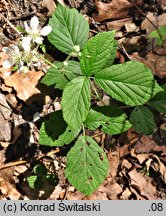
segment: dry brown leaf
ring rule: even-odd
[[[156,188],[152,183],[152,179],[150,177],[146,176],[145,176],[141,173],[136,171],[136,169],[133,170],[128,173],[130,177],[131,181],[130,185],[134,188],[136,188],[138,191],[139,189],[140,195],[145,197],[149,200],[155,199],[156,189]]]
[[[145,164],[146,164],[146,170],[149,171],[149,169],[153,160],[152,158],[151,158],[147,160]]]
[[[127,144],[123,146],[118,148],[118,150],[120,158],[124,157],[129,154],[129,144]]]
[[[130,191],[136,196],[136,200],[145,200],[145,198],[140,195],[137,191],[137,190],[130,186]]]
[[[139,139],[139,140],[134,147],[135,149],[135,153],[139,154],[142,153],[158,152],[162,152],[163,155],[166,155],[166,146],[164,145],[161,146],[157,145],[157,144],[151,137],[144,135]]]
[[[139,28],[134,24],[136,23],[125,23],[125,26],[126,32],[138,32],[139,30]]]
[[[146,161],[149,157],[149,154],[138,154],[136,157],[138,160],[140,164],[141,164]]]
[[[166,56],[162,55],[161,56],[153,53],[151,52],[149,52],[146,57],[149,64],[150,65],[152,66],[150,68],[153,72],[153,74],[162,78],[162,77],[166,76]]]
[[[5,157],[5,150],[1,150],[0,153],[0,164],[6,163],[5,162],[6,158]]]
[[[131,192],[129,189],[130,188],[125,188],[125,189],[122,193],[121,197],[119,197],[123,200],[128,200],[132,193]]]
[[[68,192],[66,196],[67,200],[82,200],[85,196],[85,195],[78,191],[73,191],[75,192]]]
[[[114,200],[119,198],[117,196],[121,193],[122,193],[123,190],[122,190],[121,186],[117,183],[112,183],[114,184],[107,185],[107,187],[110,191],[108,195],[109,199]]]
[[[154,13],[150,12],[147,13],[149,14],[147,14],[145,19],[144,20],[141,25],[141,28],[144,30],[146,30],[148,36],[153,30],[155,30],[157,26],[158,29],[158,27],[166,25],[166,13],[163,14],[157,17],[156,17]]]
[[[14,175],[17,176],[23,173],[25,173],[26,170],[27,172],[28,167],[25,165],[18,165],[20,166],[16,166],[15,169]]]
[[[36,86],[40,79],[44,74],[42,71],[34,72],[36,71],[30,71],[26,73],[20,73],[16,72],[10,76],[5,78],[4,79],[5,84],[10,87],[12,87],[16,90],[17,94],[17,97],[22,100],[26,102],[27,103],[29,102],[30,104],[30,101],[28,101],[32,96],[37,95],[41,92],[36,88]]]
[[[123,167],[124,167],[128,169],[131,169],[132,165],[128,160],[124,159],[123,160],[121,165],[123,169]]]
[[[108,199],[107,195],[105,191],[107,191],[103,186],[104,191],[100,190],[95,191],[94,193],[88,196],[86,196],[86,199],[89,200],[108,200]]]
[[[107,22],[107,26],[108,30],[114,30],[119,31],[125,24],[129,24],[133,22],[131,21],[133,21],[131,17],[130,18],[126,18],[118,20]]]
[[[116,152],[108,152],[109,169],[109,174],[111,177],[115,177],[117,174],[119,163],[120,162],[119,157],[119,153],[115,151]]]
[[[15,94],[7,94],[6,97],[7,102],[14,108],[16,109],[18,104],[18,102],[16,98]]]
[[[43,0],[42,2],[42,6],[48,9],[48,16],[52,15],[52,14],[54,11],[56,7],[54,0]]]
[[[157,156],[158,155],[154,155],[154,157],[157,161],[158,162],[153,162],[151,165],[154,170],[158,172],[160,172],[161,176],[162,179],[165,184],[166,182],[166,167],[165,166],[160,160]]]
[[[158,4],[160,5],[163,10],[166,10],[166,0],[158,0]]]
[[[151,52],[148,53],[146,57],[146,59],[139,56],[140,55],[136,52],[131,55],[130,56],[131,60],[136,60],[141,62],[151,69],[154,75],[159,76],[161,78],[165,77],[166,75],[166,56],[162,55],[162,56],[155,54]]]
[[[11,110],[8,104],[7,104],[5,96],[0,93],[0,141],[9,141],[11,138],[11,124],[10,122]]]
[[[4,91],[10,93],[13,91],[12,87],[8,87],[4,84],[2,84],[1,87],[2,91]]]
[[[139,162],[141,164],[147,160],[149,158],[150,154],[142,153],[144,154],[136,154],[136,152],[134,148],[132,148],[130,152],[131,156],[137,158],[137,159]]]
[[[127,137],[130,143],[131,144],[137,143],[136,142],[139,138],[139,137],[138,133],[133,130],[135,129],[130,128],[127,132]]]
[[[17,200],[19,199],[21,195],[17,190],[15,187],[15,183],[13,178],[14,168],[12,168],[14,167],[3,170],[0,171],[0,187],[1,193],[13,200]]]
[[[119,19],[126,18],[126,17],[129,13],[129,9],[133,7],[133,4],[126,0],[113,0],[109,3],[100,2],[96,2],[95,7],[96,5],[96,9],[98,12],[98,14],[93,14],[93,17],[96,22],[100,22],[109,19]]]
[[[51,195],[50,194],[49,200],[57,200],[59,198],[62,191],[62,187],[58,184],[55,188]]]

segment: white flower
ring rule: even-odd
[[[40,33],[42,36],[46,36],[52,31],[52,27],[50,26],[46,26],[42,28],[40,32]]]
[[[30,52],[31,44],[31,37],[29,36],[25,37],[23,37],[22,40],[22,46],[24,50],[24,51],[29,52]]]
[[[7,47],[5,47],[1,50],[7,53],[9,57],[9,59],[4,61],[2,65],[4,68],[9,68],[16,64],[19,64],[21,56],[20,50],[19,49],[16,45],[12,44],[11,44]]]
[[[4,61],[2,64],[3,67],[7,69],[7,68],[11,68],[13,66],[17,66],[17,71],[20,72],[25,71],[24,66],[24,62],[22,60],[23,57],[22,56],[23,54],[16,45],[12,44],[11,43],[8,47],[4,47],[2,50],[8,54],[9,58],[9,59]],[[24,48],[26,48],[25,46]]]
[[[34,16],[31,18],[30,25],[29,27],[26,21],[24,24],[25,28],[26,31],[32,39],[34,43],[35,41],[38,44],[42,44],[43,40],[43,37],[40,36],[45,36],[49,34],[52,30],[52,27],[50,26],[46,26],[41,29],[39,26],[39,19],[35,16]]]

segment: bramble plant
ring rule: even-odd
[[[61,103],[62,109],[50,114],[48,121],[42,123],[40,130],[40,135],[39,142],[41,145],[54,146],[63,146],[75,141],[74,145],[67,154],[67,165],[65,173],[68,180],[73,186],[84,194],[88,195],[94,192],[107,176],[108,172],[108,161],[106,153],[97,143],[93,138],[87,135],[87,131],[99,129],[105,133],[112,135],[119,134],[126,131],[132,126],[137,132],[148,134],[152,133],[156,127],[153,114],[149,107],[160,112],[166,112],[165,101],[165,97],[166,85],[160,87],[154,79],[150,69],[140,62],[133,61],[129,61],[125,63],[113,65],[118,47],[117,41],[114,39],[115,31],[111,31],[99,33],[95,36],[88,39],[89,33],[89,25],[87,20],[75,9],[70,9],[59,4],[49,21],[49,25],[53,29],[48,35],[48,39],[51,44],[67,55],[66,60],[62,62],[50,63],[51,66],[44,77],[41,82],[46,85],[55,87],[63,91]],[[113,98],[125,104],[130,107],[135,107],[131,113],[130,120],[124,111],[118,107],[110,106],[91,106],[91,99],[96,97],[99,101],[101,96],[97,93],[99,88]],[[32,47],[32,43],[42,42],[35,37],[33,32],[27,29],[26,32],[30,33],[29,37],[30,51]],[[36,174],[31,180],[31,185],[35,186],[32,180],[37,178]]]
[[[41,82],[44,84],[63,90],[61,105],[63,111],[57,111],[51,114],[49,120],[43,123],[40,130],[40,144],[52,146],[61,146],[69,144],[77,138],[76,142],[67,155],[67,165],[65,174],[71,184],[83,193],[88,195],[95,191],[107,176],[108,168],[108,160],[105,152],[96,142],[92,137],[86,135],[86,129],[93,130],[100,128],[104,133],[113,135],[121,133],[129,129],[132,124],[136,131],[148,134],[153,132],[155,125],[152,112],[144,105],[147,101],[150,106],[159,111],[166,111],[163,101],[164,97],[163,90],[156,82],[153,77],[151,70],[141,63],[129,61],[123,64],[113,65],[114,60],[118,46],[116,40],[114,39],[115,31],[103,32],[96,35],[88,40],[89,28],[88,21],[74,9],[70,9],[59,4],[48,25],[52,26],[52,31],[48,36],[48,40],[58,49],[68,55],[67,59],[63,62],[56,63],[50,68]],[[130,117],[130,122],[126,119],[128,118],[124,111],[117,107],[109,106],[95,107],[91,107],[91,99],[94,93],[99,100],[97,88],[100,88],[113,98],[129,106],[136,106]],[[76,58],[77,56],[77,60],[72,60],[72,56]]]

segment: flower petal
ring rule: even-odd
[[[25,51],[28,52],[30,51],[30,43],[32,39],[30,36],[26,36],[28,37],[23,37],[22,40],[22,46]]]
[[[42,44],[43,42],[43,38],[42,37],[38,37],[32,40],[38,44]]]
[[[34,16],[31,18],[30,24],[30,28],[31,26],[32,30],[36,31],[37,30],[39,25],[39,21],[38,17]]]
[[[30,29],[26,21],[25,20],[24,25],[25,29],[28,34],[30,31]]]
[[[46,36],[47,35],[52,31],[52,27],[50,26],[46,26],[44,27],[43,27],[40,33],[42,36]]]
[[[10,61],[9,60],[5,60],[2,64],[2,66],[6,69],[10,68],[12,65]]]

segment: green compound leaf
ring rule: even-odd
[[[50,114],[49,116],[49,120],[43,123],[40,129],[39,143],[43,145],[54,146],[62,146],[70,143],[76,138],[80,131],[80,128],[74,129],[70,126],[67,126],[67,125],[63,118],[62,113],[61,111],[57,111],[55,112]]]
[[[149,68],[148,68],[143,64],[139,62],[131,62],[131,61],[126,63],[109,67],[102,70],[95,76],[97,84],[108,94],[113,98],[122,102],[128,105],[133,106],[144,104],[146,102],[157,93],[163,90],[162,89],[155,81]]]
[[[49,69],[44,77],[41,82],[42,83],[48,85],[46,86],[51,86],[53,85],[54,87],[59,89],[62,90],[64,89],[68,82],[82,74],[80,66],[80,63],[75,61],[67,61],[68,65],[67,66],[60,62],[53,64],[58,68],[53,67],[53,66]]]
[[[88,22],[81,14],[80,15],[76,9],[70,9],[59,4],[55,12],[52,17],[49,21],[49,25],[52,26],[52,30],[50,34],[48,36],[48,40],[57,48],[63,52],[67,54],[69,54],[74,50],[74,46],[78,45],[82,50],[82,48],[87,41],[88,40],[89,26]]]
[[[131,127],[131,125],[127,120],[127,116],[125,113],[118,115],[114,117],[109,117],[105,115],[100,112],[94,111],[96,110],[91,109],[89,113],[85,122],[85,126],[89,128],[90,130],[94,130],[98,128],[100,126],[102,126],[101,130],[105,132],[106,134],[110,134],[113,135],[121,133],[127,130]]]
[[[78,77],[69,82],[65,88],[62,96],[62,100],[61,104],[63,109],[63,115],[64,119],[68,124],[69,125],[74,128],[79,128],[80,126],[85,120],[89,111],[90,105],[90,98],[91,94],[90,87],[90,83],[87,77]]]
[[[116,31],[111,31],[109,32],[105,32],[97,34],[96,36],[91,38],[83,48],[81,55],[80,61],[82,70],[83,70],[84,74],[90,76],[90,75],[98,73],[102,68],[106,67],[109,62],[109,66],[112,63],[115,57],[117,48],[117,43],[114,38],[115,32]]]
[[[153,132],[156,127],[156,125],[154,121],[154,116],[153,114],[147,107],[143,106],[137,106],[139,107],[135,107],[130,116],[130,121],[132,125],[136,132],[142,133],[146,135],[152,134]]]
[[[160,92],[153,97],[148,103],[151,107],[159,112],[166,113],[166,84],[165,84],[161,86],[164,90],[163,92]]]
[[[83,193],[87,195],[88,195],[94,192],[103,181],[106,178],[108,170],[108,160],[106,155],[102,149],[91,137],[87,136],[81,136],[77,141],[70,151],[68,152],[67,157],[67,166],[65,174],[71,184],[77,189]]]

